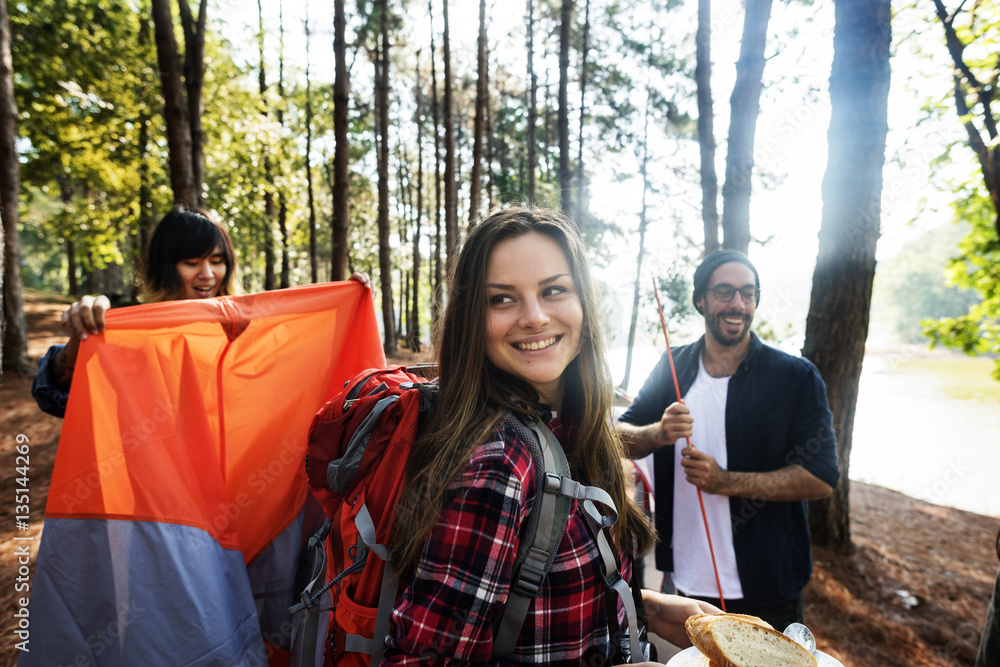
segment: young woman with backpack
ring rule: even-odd
[[[646,551],[656,538],[651,524],[628,496],[622,464],[624,451],[611,423],[612,383],[605,359],[600,305],[582,241],[570,222],[556,212],[534,208],[512,208],[491,215],[471,231],[451,274],[447,304],[436,340],[440,388],[407,463],[406,480],[390,545],[405,588],[394,608],[384,654],[387,664],[496,663],[494,637],[515,576],[515,565],[541,484],[523,426],[544,424],[565,451],[573,479],[606,491],[618,513],[611,533],[623,576],[630,580],[632,557]],[[593,523],[575,499],[548,574],[540,582],[506,663],[555,665],[608,664],[628,641],[610,631],[624,620],[622,605],[607,589]],[[642,598],[651,631],[678,645],[689,646],[682,624],[690,614],[718,612],[712,605],[643,590]]]

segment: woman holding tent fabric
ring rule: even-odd
[[[236,256],[232,241],[227,229],[206,211],[177,207],[162,218],[152,235],[142,268],[140,301],[148,303],[238,295],[241,291],[236,272]],[[62,315],[63,328],[70,337],[66,345],[53,345],[39,361],[39,370],[33,382],[32,393],[41,410],[58,417],[64,416],[80,342],[89,336],[101,333],[105,328],[105,314],[110,308],[110,301],[106,295],[88,295],[71,305]],[[370,287],[368,275],[355,273],[350,278]]]
[[[625,452],[611,425],[612,385],[604,356],[599,304],[582,241],[568,220],[543,209],[515,208],[494,213],[471,232],[451,275],[448,301],[438,336],[439,394],[408,462],[406,485],[395,522],[410,529],[394,531],[392,551],[403,581],[409,582],[393,610],[384,656],[390,664],[498,662],[493,641],[515,577],[514,568],[536,493],[543,493],[530,449],[528,426],[546,428],[565,452],[573,479],[602,489],[617,508],[618,519],[611,532],[624,577],[629,579],[632,555],[646,551],[655,539],[654,530],[628,495],[621,460]],[[603,532],[575,499],[551,568],[529,606],[507,661],[519,664],[605,664],[621,657],[628,640],[610,630],[623,622],[622,604],[606,589],[597,535]],[[642,591],[650,630],[677,644],[689,645],[682,624],[690,614],[718,611],[713,606],[677,597]]]
[[[164,216],[153,233],[142,269],[142,288],[140,300],[147,303],[240,294],[239,283],[235,276],[236,262],[233,244],[227,230],[206,212],[175,208]],[[106,295],[88,296],[71,305],[62,315],[62,326],[71,339],[64,345],[52,346],[39,361],[39,371],[33,383],[32,394],[43,411],[58,417],[64,416],[67,401],[80,342],[88,337],[105,331],[105,312],[110,309],[110,301]]]

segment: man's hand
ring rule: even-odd
[[[649,590],[642,589],[643,606],[648,622],[648,630],[672,644],[680,648],[685,648],[692,645],[686,633],[684,626],[685,621],[692,615],[722,613],[720,609],[708,603],[675,595],[670,595]]]
[[[682,402],[675,402],[666,408],[660,420],[658,438],[664,445],[674,445],[679,439],[690,438],[693,433],[693,418],[688,407]]]
[[[681,465],[683,466],[687,481],[707,493],[717,494],[723,491],[726,487],[729,473],[720,467],[713,457],[691,445],[682,449]]]
[[[666,408],[660,421],[641,426],[637,426],[624,422],[617,422],[615,426],[621,437],[630,458],[637,459],[651,454],[662,447],[675,444],[680,438],[691,437],[693,421],[689,408],[681,402],[675,402]]]

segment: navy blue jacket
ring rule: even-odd
[[[729,471],[770,472],[796,463],[834,488],[839,478],[835,437],[824,384],[813,363],[765,345],[751,332],[750,352],[730,380],[724,417]],[[799,594],[811,577],[812,563],[806,501],[771,502],[731,496],[730,505],[735,554],[746,605],[761,606],[782,603]],[[655,452],[656,525],[661,540],[656,549],[656,567],[665,572],[673,572],[673,548],[686,548],[672,543],[672,513],[674,478],[674,446],[665,446]],[[667,406],[677,401],[668,358],[665,353],[620,421],[640,426],[658,422]],[[695,343],[678,348],[673,354],[681,392],[684,396],[696,378],[705,337]]]
[[[43,357],[38,362],[39,369],[33,381],[32,388],[32,395],[35,399],[40,409],[44,412],[60,418],[64,417],[68,400],[69,388],[63,389],[55,385],[50,375],[55,357],[65,346],[60,344],[51,346]]]

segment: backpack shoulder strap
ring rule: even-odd
[[[571,478],[568,462],[560,443],[545,425],[537,421],[526,425],[509,413],[504,422],[531,446],[532,456],[541,475],[542,493],[536,495],[534,513],[538,520],[530,527],[516,559],[511,589],[497,629],[494,634],[493,659],[507,659],[512,654],[531,601],[537,594],[550,569],[568,524],[572,499],[576,499],[594,529],[592,533],[598,546],[605,586],[622,602],[629,629],[629,642],[632,661],[641,661],[643,654],[640,642],[639,619],[632,591],[622,577],[614,549],[607,537],[607,529],[617,521],[618,515],[613,499],[603,489],[585,485]],[[596,504],[602,505],[608,514],[601,514]]]
[[[508,658],[512,653],[532,599],[536,596],[551,566],[569,520],[571,502],[569,497],[559,493],[560,479],[569,479],[569,466],[561,446],[546,426],[537,422],[527,426],[511,414],[504,421],[530,446],[541,493],[536,494],[535,506],[531,515],[534,525],[530,525],[515,562],[511,589],[494,635],[493,659]]]

